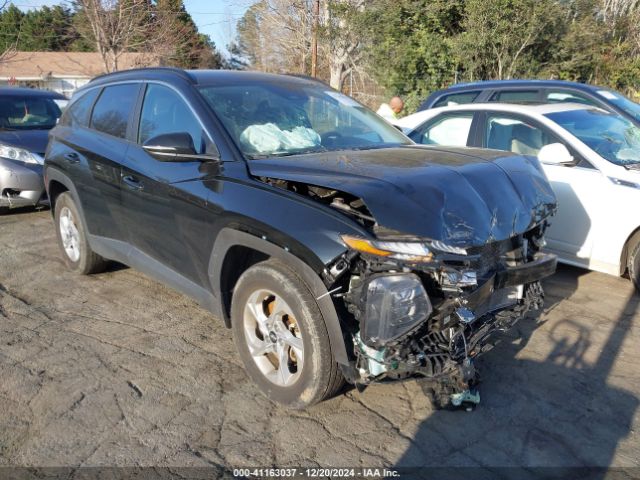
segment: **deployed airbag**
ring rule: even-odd
[[[321,141],[319,134],[312,129],[300,126],[296,127],[291,130],[282,130],[276,125],[272,123],[258,125],[252,125],[246,128],[242,133],[239,140],[259,154],[267,154],[284,151],[304,149],[320,145]]]

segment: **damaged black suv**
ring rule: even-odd
[[[237,349],[251,378],[270,399],[300,409],[335,394],[346,380],[361,387],[372,382],[421,378],[443,403],[475,402],[473,357],[490,348],[497,332],[508,329],[530,309],[541,307],[543,294],[538,280],[555,272],[556,258],[540,252],[547,219],[555,208],[555,197],[536,159],[490,150],[431,148],[417,145],[362,105],[321,83],[309,79],[246,72],[190,71],[157,68],[126,71],[99,77],[77,91],[57,127],[52,131],[46,154],[45,178],[62,255],[69,268],[83,274],[99,272],[110,259],[129,265],[189,295],[233,329]]]

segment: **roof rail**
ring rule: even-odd
[[[186,71],[182,69],[174,67],[144,67],[142,68],[137,68],[124,70],[120,70],[96,76],[91,79],[90,83],[95,81],[118,76],[123,76],[129,73],[138,72],[144,72],[171,73],[176,74],[191,83],[196,83],[196,79]]]

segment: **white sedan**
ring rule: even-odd
[[[558,211],[547,231],[547,250],[557,254],[561,262],[613,275],[628,275],[640,291],[640,165],[640,129],[620,115],[585,105],[561,103],[541,105],[471,104],[425,110],[395,121],[416,143],[433,145],[464,146],[497,149],[538,157],[558,199]]]

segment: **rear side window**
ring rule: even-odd
[[[92,89],[82,95],[79,99],[75,100],[71,106],[65,111],[61,120],[61,124],[63,125],[75,127],[87,127],[89,124],[89,119],[91,111],[91,108],[101,89]]]
[[[471,92],[467,92],[446,95],[441,97],[433,106],[434,108],[439,107],[450,106],[455,105],[466,104],[474,102],[480,93],[479,91],[475,91]]]
[[[490,100],[491,102],[512,103],[519,104],[536,103],[540,103],[539,90],[505,90],[494,93]]]
[[[125,84],[106,87],[103,91],[94,107],[91,119],[91,127],[97,130],[119,138],[125,138],[129,119],[135,102],[138,89],[138,84]]]
[[[419,144],[432,145],[455,146],[466,146],[471,128],[473,117],[473,113],[465,113],[456,115],[447,115],[429,123],[410,134],[410,138]]]

